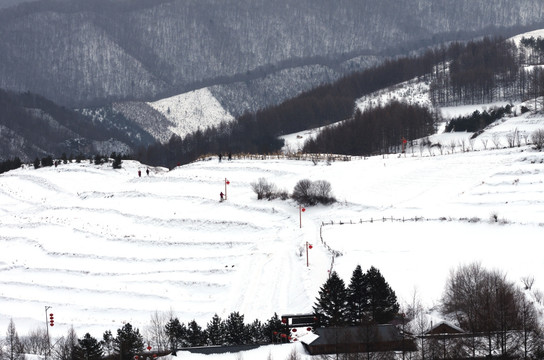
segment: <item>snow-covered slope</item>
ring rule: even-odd
[[[234,120],[233,116],[225,110],[213,95],[208,88],[197,90],[152,102],[147,103],[162,114],[174,124],[168,129],[173,133],[182,137],[199,129],[204,130],[210,126],[217,125],[221,122],[229,122]]]
[[[449,269],[470,261],[481,261],[485,266],[502,268],[514,282],[522,276],[535,275],[535,287],[542,288],[544,261],[539,250],[544,218],[544,154],[524,147],[427,156],[416,153],[400,157],[396,155],[332,163],[275,159],[264,160],[202,161],[169,171],[151,168],[150,175],[145,175],[146,166],[125,160],[123,169],[75,163],[36,170],[29,167],[0,175],[0,297],[0,328],[5,328],[12,317],[20,333],[44,325],[44,306],[52,306],[56,321],[52,336],[62,336],[72,324],[80,335],[87,331],[99,338],[105,329],[114,331],[127,321],[139,328],[146,327],[153,312],[171,312],[185,322],[195,319],[203,326],[216,313],[223,317],[236,310],[245,315],[248,322],[256,318],[266,320],[274,314],[310,312],[317,293],[332,266],[332,249],[343,254],[334,259],[333,268],[347,281],[356,265],[379,267],[402,302],[410,299],[415,287],[428,305],[438,301]],[[300,179],[329,180],[338,202],[331,206],[310,207],[299,220],[299,207],[291,201],[258,201],[249,184],[262,176],[289,192]],[[429,222],[381,222],[391,218],[425,217]],[[305,242],[313,244],[307,267]],[[219,202],[219,192],[227,190],[228,201]],[[496,215],[502,222],[489,224],[490,215]]]

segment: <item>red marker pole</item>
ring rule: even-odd
[[[300,229],[302,226],[302,220],[301,222],[302,217],[301,216],[303,211],[304,213],[306,209],[301,206],[303,205],[299,205],[299,217]]]
[[[308,247],[308,242],[306,242],[306,247],[307,263],[307,267],[309,267],[309,262]]]
[[[230,182],[226,177],[225,180],[225,194],[224,199],[227,200],[227,185],[231,184],[230,183]]]

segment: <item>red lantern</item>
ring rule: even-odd
[[[286,324],[287,323],[287,319],[286,318],[282,318],[282,323]]]
[[[230,181],[227,180],[226,183],[228,186],[230,183]]]
[[[138,360],[139,358],[138,354],[137,356],[136,354],[134,357],[135,360]]]
[[[311,244],[308,246],[310,250],[311,248],[312,250],[313,246]]]
[[[282,338],[286,338],[288,336],[286,334],[282,333],[281,336]]]
[[[49,314],[50,320],[50,326],[54,326],[54,317],[53,313],[51,313]]]
[[[294,337],[293,341],[297,341],[299,339],[295,338]]]
[[[290,331],[295,332],[298,330],[295,328],[294,328]]]
[[[150,345],[148,345],[147,349],[149,352],[152,348]]]
[[[288,340],[291,340],[293,338],[290,336],[289,335]]]
[[[310,327],[308,327],[307,330],[309,332],[313,329]]]
[[[277,335],[278,333],[279,332],[275,331],[274,330],[273,335]]]
[[[301,211],[304,212],[307,210],[304,208],[302,208]]]

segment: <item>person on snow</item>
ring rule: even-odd
[[[141,177],[141,170],[138,170],[138,176]]]
[[[221,201],[220,199],[221,203],[224,199],[224,195],[222,191],[220,194],[220,197]]]

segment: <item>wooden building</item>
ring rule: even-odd
[[[344,327],[319,328],[315,329],[315,336],[310,337],[301,341],[307,352],[312,355],[327,354],[350,353],[382,352],[389,351],[416,351],[417,349],[414,339],[406,334],[403,335],[395,325],[384,324],[384,325]]]

